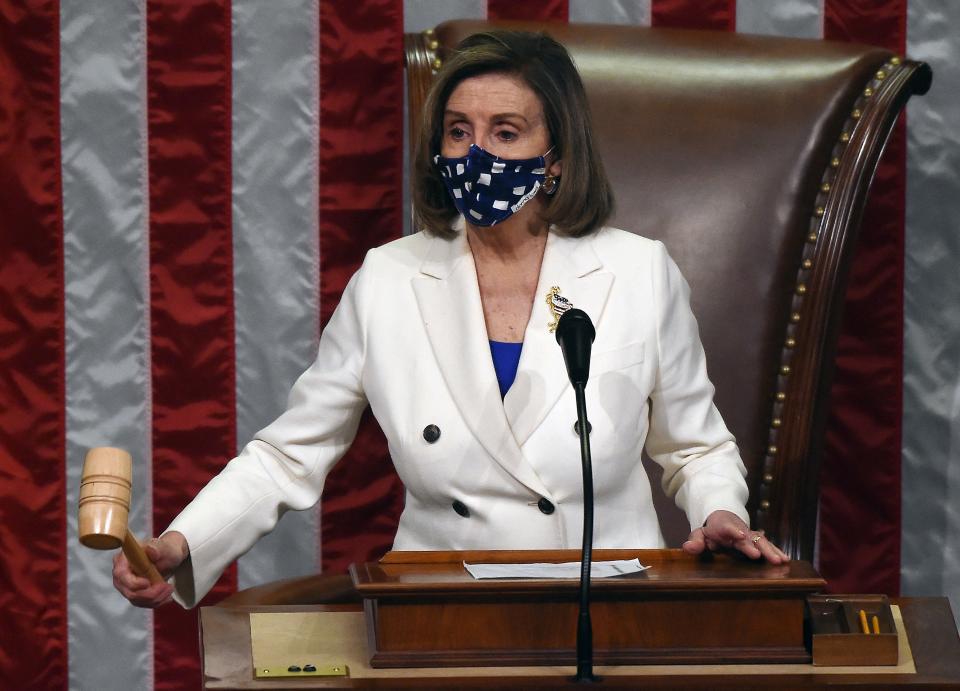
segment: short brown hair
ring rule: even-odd
[[[588,104],[582,81],[566,49],[554,39],[542,32],[495,30],[469,36],[461,42],[438,74],[425,102],[419,138],[413,164],[413,199],[417,226],[432,234],[449,237],[454,234],[450,224],[458,213],[432,158],[440,152],[445,107],[451,93],[464,79],[488,73],[502,73],[518,76],[539,97],[555,155],[563,161],[562,179],[555,194],[547,198],[542,218],[560,232],[573,236],[582,236],[598,230],[613,213],[612,190],[594,144]]]

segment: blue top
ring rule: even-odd
[[[502,399],[515,380],[523,343],[501,342],[490,340],[489,342],[494,366]]]

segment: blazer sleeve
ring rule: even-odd
[[[361,382],[367,337],[363,313],[370,280],[362,267],[349,281],[342,298],[321,337],[315,361],[298,379],[290,392],[286,412],[264,429],[200,491],[193,500],[166,529],[184,534],[191,554],[173,576],[174,599],[187,608],[195,606],[213,585],[226,566],[250,549],[261,536],[272,530],[287,509],[306,510],[319,500],[327,473],[347,450],[354,439],[366,400]]]
[[[698,325],[690,307],[688,285],[661,243],[657,242],[651,269],[656,316],[656,348],[657,356],[656,379],[651,397],[650,425],[646,443],[647,452],[664,470],[662,481],[664,490],[686,514],[692,529],[702,526],[708,516],[715,510],[728,510],[750,523],[745,507],[748,491],[745,479],[746,471],[735,442],[713,402],[714,388],[707,375],[705,354],[699,336]]]

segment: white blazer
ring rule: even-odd
[[[702,525],[710,512],[724,508],[747,520],[745,470],[732,437],[716,409],[687,285],[661,243],[606,227],[592,236],[573,240],[550,232],[516,377],[505,398],[501,398],[489,348],[475,268],[464,232],[451,241],[419,233],[371,250],[351,281],[321,338],[316,362],[295,382],[287,409],[215,477],[168,527],[186,536],[192,557],[174,578],[177,600],[191,607],[208,591],[224,568],[275,526],[284,510],[309,508],[318,501],[327,473],[351,444],[367,401],[381,426],[407,495],[394,544],[396,550],[528,549],[579,548],[582,537],[582,478],[574,397],[554,334],[547,328],[553,317],[546,298],[552,287],[592,318],[597,332],[586,395],[590,423],[595,496],[595,547],[600,548],[652,548],[664,546],[641,457],[642,447],[664,468],[663,488],[686,513],[693,528]],[[435,441],[424,431],[432,424],[440,430]]]

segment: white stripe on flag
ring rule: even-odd
[[[316,354],[318,327],[318,200],[317,191],[318,45],[319,21],[314,0],[284,0],[265,4],[259,0],[234,0],[232,7],[233,41],[233,208],[234,274],[236,333],[237,439],[240,446],[283,411],[289,391],[296,377],[309,366]],[[318,509],[287,513],[276,529],[238,561],[238,588],[319,571]]]
[[[96,3],[66,2],[61,5],[61,111],[66,323],[66,476],[69,687],[79,689],[138,689],[152,687],[152,612],[132,607],[111,587],[112,554],[81,547],[77,540],[76,511],[83,456],[88,447],[107,445],[125,447],[134,457],[132,504],[128,525],[141,538],[151,531],[149,375],[146,180],[144,13],[142,2],[117,0]]]
[[[907,56],[927,62],[933,67],[934,77],[931,92],[908,103],[904,364],[901,573],[903,595],[945,594],[951,598],[954,615],[960,624],[960,512],[960,464],[956,463],[960,444],[960,298],[957,264],[960,242],[956,219],[960,218],[960,141],[955,123],[960,122],[960,104],[955,87],[960,81],[960,3],[947,3],[934,0],[912,0],[908,5]]]
[[[738,33],[761,34],[800,38],[813,38],[818,39],[822,37],[823,15],[823,0],[778,0],[774,2],[767,0],[738,0],[737,5],[736,25]]]
[[[404,0],[404,31],[408,33],[423,31],[432,28],[445,21],[453,19],[485,19],[487,15],[487,0]]]
[[[615,24],[638,25],[649,26],[651,22],[651,0],[569,0],[569,22],[574,23],[592,23]]]

